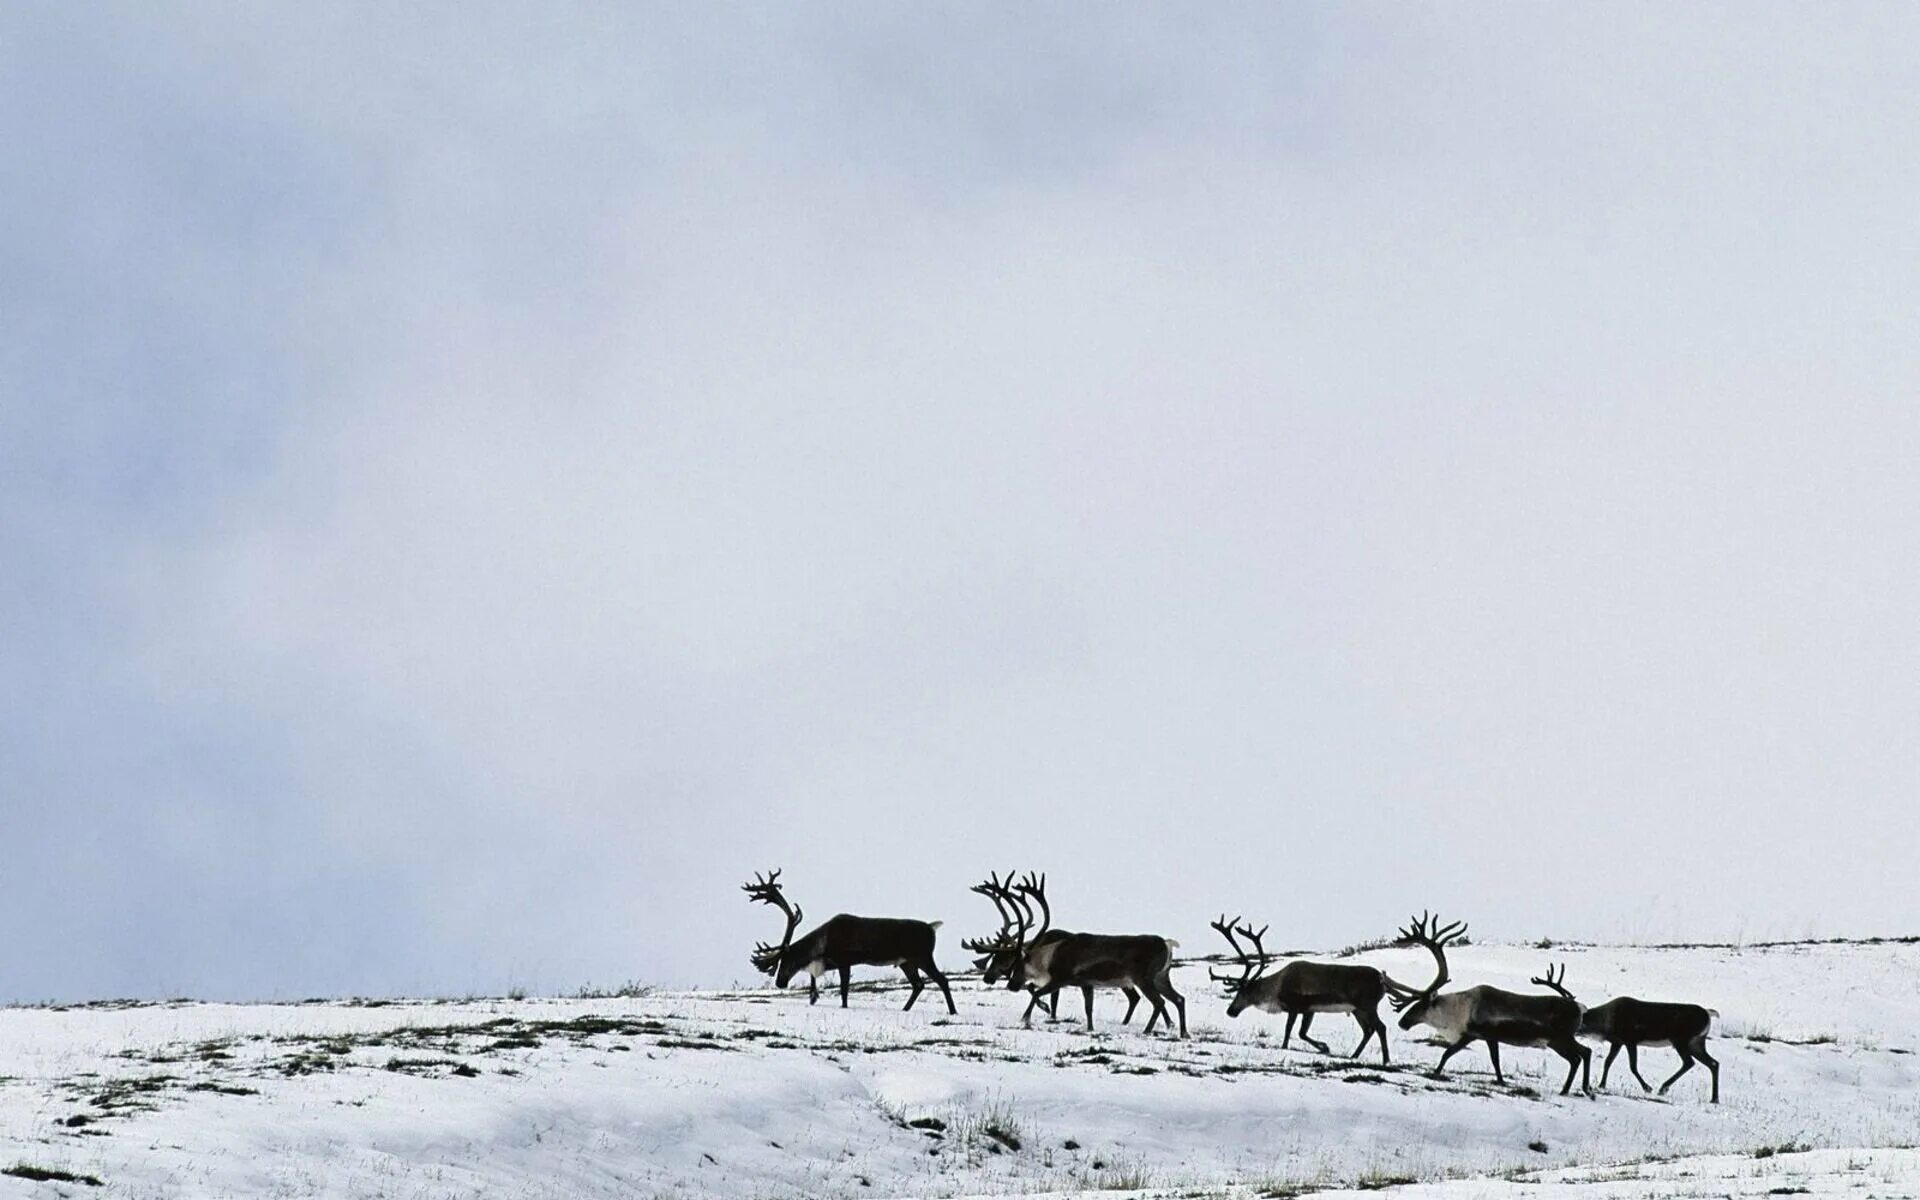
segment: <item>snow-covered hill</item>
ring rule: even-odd
[[[1596,1195],[1763,1194],[1779,1185],[1913,1194],[1920,1120],[1920,945],[1889,943],[1725,949],[1469,946],[1451,952],[1455,980],[1521,986],[1551,958],[1568,962],[1568,982],[1588,1003],[1624,993],[1714,1006],[1725,1103],[1708,1105],[1706,1072],[1698,1069],[1663,1099],[1643,1095],[1620,1063],[1600,1098],[1557,1097],[1561,1066],[1547,1051],[1509,1051],[1509,1087],[1495,1086],[1480,1048],[1461,1054],[1444,1081],[1424,1077],[1438,1050],[1394,1029],[1393,1066],[1280,1048],[1278,1019],[1250,1014],[1232,1022],[1201,967],[1181,968],[1194,1037],[1183,1044],[1118,1027],[1119,999],[1104,996],[1094,1037],[1072,1022],[1021,1031],[1016,996],[959,984],[960,1015],[948,1019],[934,992],[903,1014],[898,991],[857,991],[850,1011],[791,992],[684,992],[618,998],[437,1003],[189,1004],[0,1009],[0,1195],[452,1197],[457,1196],[890,1196],[1159,1188],[1185,1196],[1274,1194],[1411,1180],[1447,1197],[1564,1190]],[[1427,977],[1423,952],[1387,949],[1362,956],[1409,980]],[[1344,1052],[1358,1037],[1347,1018],[1321,1017],[1314,1031]],[[1677,1062],[1667,1050],[1647,1051],[1642,1071],[1657,1083]]]

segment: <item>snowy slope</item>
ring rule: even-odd
[[[1778,1173],[1789,1162],[1869,1162],[1885,1195],[1911,1158],[1865,1151],[1920,1143],[1920,945],[1886,944],[1717,949],[1462,947],[1451,954],[1455,980],[1524,986],[1550,956],[1569,963],[1568,982],[1590,1003],[1618,993],[1697,1001],[1718,1008],[1724,1104],[1708,1106],[1705,1070],[1696,1070],[1665,1100],[1643,1096],[1620,1064],[1602,1098],[1558,1097],[1559,1060],[1544,1051],[1510,1051],[1507,1089],[1494,1086],[1482,1050],[1463,1052],[1442,1082],[1423,1077],[1438,1051],[1394,1029],[1394,1067],[1278,1048],[1278,1020],[1250,1014],[1232,1022],[1199,966],[1180,970],[1195,1037],[1181,1044],[1118,1028],[1119,999],[1102,998],[1096,1037],[1071,1024],[1018,1029],[1019,999],[969,983],[956,989],[961,1015],[948,1020],[934,992],[903,1014],[899,992],[855,992],[853,1009],[807,1006],[803,992],[662,993],[631,998],[385,1004],[189,1005],[0,1010],[0,1164],[99,1178],[105,1185],[0,1176],[0,1195],[253,1196],[889,1196],[1159,1188],[1244,1194],[1414,1179],[1450,1196],[1507,1194],[1511,1182],[1460,1178],[1710,1154],[1697,1169],[1666,1162],[1626,1178],[1552,1175],[1523,1187],[1688,1195],[1658,1171]],[[1361,956],[1415,982],[1427,976],[1420,951],[1386,950]],[[1349,1019],[1322,1016],[1314,1031],[1344,1052],[1358,1037]],[[1642,1071],[1657,1083],[1676,1065],[1669,1051],[1648,1050]],[[1842,1149],[1840,1157],[1752,1153],[1785,1146]]]

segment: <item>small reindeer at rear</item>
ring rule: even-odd
[[[1664,1096],[1676,1081],[1693,1068],[1696,1060],[1706,1063],[1711,1075],[1711,1103],[1719,1103],[1719,1063],[1705,1047],[1713,1016],[1707,1008],[1692,1004],[1646,1001],[1622,996],[1584,1012],[1579,1033],[1610,1042],[1610,1049],[1604,1061],[1600,1087],[1605,1088],[1612,1063],[1624,1046],[1627,1052],[1630,1072],[1646,1091],[1654,1091],[1638,1070],[1637,1053],[1640,1044],[1669,1044],[1682,1058],[1682,1066],[1657,1089]]]

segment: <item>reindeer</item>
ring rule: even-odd
[[[1227,1016],[1236,1018],[1249,1007],[1287,1014],[1282,1049],[1288,1047],[1298,1017],[1300,1037],[1323,1054],[1332,1053],[1327,1044],[1309,1036],[1310,1023],[1316,1013],[1352,1013],[1363,1033],[1362,1040],[1348,1057],[1358,1057],[1371,1039],[1378,1037],[1383,1064],[1390,1064],[1387,1032],[1377,1010],[1390,985],[1405,989],[1373,966],[1293,961],[1271,975],[1264,973],[1272,958],[1262,945],[1266,927],[1256,931],[1237,917],[1230,919],[1223,915],[1211,925],[1228,941],[1243,972],[1237,977],[1210,971],[1211,978],[1226,985],[1232,997]],[[1254,947],[1251,955],[1243,948],[1237,937],[1246,937]]]
[[[1069,932],[1051,927],[1050,907],[1045,898],[1045,877],[1029,873],[1020,886],[1028,890],[1024,894],[1016,890],[1014,873],[1010,870],[1004,883],[995,875],[969,889],[990,899],[1000,913],[1002,926],[996,937],[963,940],[962,947],[981,956],[974,961],[985,985],[992,986],[1002,978],[1009,978],[1024,945],[1048,943],[1070,936]],[[1141,993],[1128,984],[1119,988],[1129,1003],[1121,1023],[1128,1024],[1139,1002]],[[1040,931],[1029,938],[1034,918],[1029,896],[1037,897],[1044,911]],[[1041,1002],[1040,989],[1029,986],[1030,1001],[1022,1023],[1029,1026],[1032,1013]],[[1049,1020],[1058,1020],[1059,989],[1050,991]],[[1087,1003],[1091,1006],[1093,985],[1081,986]]]
[[[1653,1090],[1637,1069],[1637,1049],[1643,1043],[1668,1043],[1682,1058],[1681,1068],[1657,1089],[1664,1096],[1675,1082],[1693,1068],[1696,1059],[1706,1063],[1712,1078],[1711,1103],[1719,1103],[1719,1063],[1705,1048],[1713,1013],[1695,1004],[1651,1002],[1623,996],[1584,1012],[1578,1032],[1611,1042],[1604,1064],[1600,1088],[1605,1089],[1611,1065],[1624,1045],[1627,1051],[1630,1071],[1646,1092]]]
[[[1150,1034],[1158,1021],[1165,1020],[1171,1032],[1173,1021],[1163,1001],[1171,999],[1179,1011],[1179,1037],[1187,1037],[1184,997],[1171,985],[1170,974],[1176,941],[1156,935],[1110,935],[1068,933],[1058,938],[1038,937],[1016,943],[1018,950],[1008,985],[1012,991],[1031,985],[1038,995],[1055,995],[1062,987],[1079,987],[1084,991],[1088,1031],[1093,1029],[1092,989],[1097,987],[1136,988],[1153,1007],[1144,1031]],[[1044,881],[1029,876],[1015,891],[1038,902],[1050,917],[1044,894]]]
[[[818,1002],[818,978],[829,969],[839,972],[841,1007],[847,1008],[853,965],[899,966],[912,988],[904,1009],[910,1011],[923,989],[922,973],[938,984],[951,1015],[957,1013],[947,980],[933,959],[938,921],[864,917],[839,913],[796,941],[793,936],[802,919],[803,910],[785,898],[777,869],[741,886],[752,900],[778,907],[786,916],[786,926],[780,946],[758,943],[750,959],[757,970],[773,976],[777,987],[784,988],[801,970],[809,974],[809,1004]]]
[[[1583,1090],[1590,1096],[1590,1051],[1576,1040],[1583,1009],[1562,985],[1564,969],[1530,981],[1559,993],[1553,996],[1519,994],[1484,985],[1440,995],[1449,976],[1444,947],[1467,932],[1464,921],[1440,927],[1432,916],[1423,913],[1421,918],[1400,930],[1399,945],[1425,945],[1438,964],[1434,981],[1418,991],[1396,984],[1388,986],[1394,1007],[1403,1013],[1399,1025],[1405,1031],[1423,1023],[1433,1028],[1447,1044],[1430,1076],[1439,1079],[1449,1058],[1476,1040],[1485,1041],[1497,1080],[1504,1083],[1499,1056],[1499,1045],[1550,1047],[1570,1064],[1561,1095],[1569,1094],[1576,1070],[1582,1075]]]

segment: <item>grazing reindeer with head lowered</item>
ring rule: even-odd
[[[1009,990],[1032,986],[1039,996],[1052,996],[1064,987],[1080,987],[1085,997],[1088,1030],[1093,1029],[1092,990],[1096,988],[1134,988],[1144,996],[1153,1008],[1144,1031],[1148,1033],[1163,1019],[1172,1031],[1173,1021],[1164,1001],[1171,1000],[1179,1012],[1179,1037],[1187,1037],[1184,997],[1171,985],[1170,975],[1176,941],[1156,935],[1112,935],[1068,933],[1056,938],[1041,936],[1018,938]],[[1044,881],[1030,876],[1015,889],[1021,896],[1033,899],[1050,915],[1044,895]]]
[[[1362,1040],[1349,1057],[1357,1057],[1377,1035],[1383,1063],[1390,1063],[1387,1032],[1377,1008],[1394,983],[1378,967],[1350,964],[1329,964],[1300,961],[1290,962],[1273,974],[1264,973],[1272,959],[1262,944],[1266,928],[1256,931],[1237,917],[1230,919],[1223,915],[1211,925],[1228,941],[1242,970],[1240,977],[1210,972],[1212,978],[1226,985],[1232,996],[1227,1016],[1236,1018],[1248,1007],[1287,1014],[1282,1049],[1288,1047],[1297,1018],[1301,1038],[1324,1054],[1331,1052],[1327,1044],[1309,1036],[1310,1023],[1316,1013],[1352,1013],[1363,1032]],[[1240,944],[1239,937],[1246,937],[1254,949],[1250,955]]]
[[[1016,891],[1014,873],[1010,870],[1004,883],[992,872],[987,880],[969,889],[990,899],[1000,914],[1002,925],[996,937],[963,940],[962,947],[981,956],[975,962],[985,984],[992,987],[1000,978],[1010,978],[1024,946],[1055,941],[1070,936],[1068,931],[1051,927],[1050,905],[1045,900],[1045,878],[1029,872]],[[1128,1024],[1140,1000],[1140,993],[1129,984],[1120,988],[1129,1003],[1122,1024]],[[1041,1002],[1040,989],[1029,986],[1030,1001],[1022,1023],[1029,1026],[1032,1012]],[[1040,930],[1029,937],[1035,919],[1029,897],[1038,897],[1043,913]],[[1058,1019],[1059,990],[1051,991],[1050,1019]],[[1081,985],[1088,1007],[1092,1002],[1093,984]]]
[[[1486,1043],[1497,1081],[1504,1083],[1499,1054],[1500,1045],[1549,1047],[1569,1063],[1569,1069],[1561,1094],[1569,1094],[1576,1071],[1582,1074],[1582,1089],[1591,1096],[1590,1053],[1577,1039],[1583,1009],[1562,984],[1565,972],[1531,980],[1534,984],[1551,988],[1558,994],[1550,996],[1520,994],[1484,985],[1441,995],[1449,976],[1444,947],[1467,932],[1463,921],[1440,927],[1427,913],[1400,932],[1399,943],[1425,945],[1437,962],[1436,978],[1425,988],[1417,991],[1396,985],[1390,989],[1395,1007],[1403,1012],[1399,1027],[1406,1031],[1421,1023],[1432,1027],[1447,1044],[1431,1075],[1439,1078],[1449,1058],[1476,1040]]]
[[[1611,1042],[1603,1067],[1600,1088],[1605,1089],[1611,1065],[1624,1045],[1628,1053],[1629,1069],[1645,1091],[1653,1090],[1638,1070],[1637,1051],[1640,1044],[1669,1044],[1682,1058],[1681,1068],[1657,1089],[1664,1096],[1675,1082],[1693,1067],[1696,1059],[1706,1063],[1712,1078],[1711,1103],[1719,1103],[1719,1062],[1704,1048],[1713,1017],[1710,1010],[1694,1004],[1651,1002],[1624,996],[1585,1011],[1578,1032]]]
[[[957,1013],[946,978],[933,959],[938,922],[838,914],[797,940],[793,936],[802,919],[802,910],[785,899],[777,869],[742,886],[752,900],[778,907],[788,919],[780,946],[758,943],[750,959],[757,970],[773,976],[777,987],[785,988],[793,977],[804,970],[809,976],[809,1004],[817,1002],[819,977],[829,969],[839,972],[841,1007],[847,1007],[853,965],[899,966],[912,988],[904,1009],[910,1010],[924,988],[923,973],[939,986],[951,1014]]]

